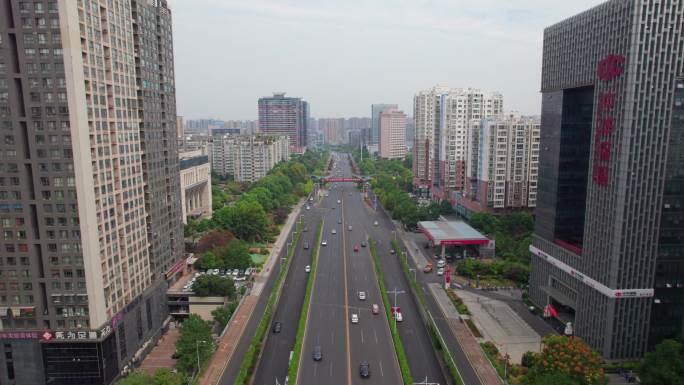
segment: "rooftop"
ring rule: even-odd
[[[427,237],[433,245],[480,245],[489,243],[489,239],[467,224],[462,221],[422,221],[417,224],[419,228]]]

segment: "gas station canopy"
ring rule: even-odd
[[[462,221],[422,221],[418,223],[418,227],[429,240],[433,246],[476,245],[485,245],[489,243],[489,239],[467,224]]]

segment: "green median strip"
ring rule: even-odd
[[[291,247],[283,264],[279,272],[258,326],[244,357],[237,377],[234,383],[236,385],[245,385],[249,384],[260,355],[264,340],[269,326],[272,320],[274,307],[280,293],[281,288],[288,270],[297,245],[301,235],[301,228],[296,228],[295,236]]]
[[[384,305],[396,353],[400,368],[404,385],[409,385],[413,384],[413,380],[404,349],[400,336],[396,327],[396,321],[392,323],[391,305],[389,300],[382,270],[380,266],[380,261],[374,240],[370,237],[368,242],[381,293],[381,295]]]
[[[455,385],[463,385],[464,383],[454,359],[441,334],[430,312],[425,298],[420,286],[415,278],[415,275],[411,274],[410,267],[407,260],[407,255],[402,249],[396,240],[391,241],[392,246],[396,252],[402,266],[402,270],[406,279],[409,283],[415,296],[420,304],[424,313],[428,315],[426,322],[426,326],[432,337],[432,341],[436,349],[441,352],[443,360],[447,366]]]
[[[305,334],[313,287],[316,275],[319,251],[324,225],[324,220],[320,220],[315,246],[312,251],[312,255],[311,270],[308,277],[305,295],[300,317],[296,337],[295,344],[287,374],[288,383],[295,385],[297,384],[302,347]]]

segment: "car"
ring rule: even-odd
[[[360,300],[364,300],[366,299],[366,295],[365,291],[359,291],[358,293],[358,297]]]
[[[354,313],[352,313],[351,318],[351,323],[355,324],[359,322],[359,318],[358,314]]]
[[[395,250],[394,249],[390,249],[390,254],[395,254]]]
[[[362,361],[359,366],[359,373],[362,378],[366,378],[370,377],[370,367],[368,362],[366,361]]]
[[[438,276],[442,276],[444,273],[444,268],[438,268],[437,273]]]
[[[239,271],[238,269],[234,269],[232,272],[233,277],[237,277],[239,275]]]
[[[278,321],[276,321],[273,325],[272,332],[275,334],[280,333],[282,328],[282,323]]]
[[[336,229],[332,229],[331,232],[332,234],[336,234],[336,232],[337,234]]]
[[[396,321],[397,322],[401,322],[403,321],[403,317],[401,312],[396,312],[394,313],[394,317]]]
[[[323,246],[327,246],[327,240],[323,239],[325,240],[322,240],[321,245]]]
[[[306,273],[310,273],[311,269],[311,266],[310,265],[306,265],[305,267],[305,271]]]
[[[366,241],[365,240],[361,242],[361,246],[364,247],[368,246],[367,245]]]
[[[321,361],[322,359],[322,350],[320,346],[315,346],[313,351],[312,353],[312,357],[314,361]]]
[[[352,196],[353,193],[351,192],[350,191],[349,196]]]
[[[306,226],[303,228],[303,232],[308,232],[308,226]]]
[[[378,224],[379,226],[378,221],[374,221],[373,225],[376,226],[378,226]]]
[[[339,221],[336,223],[341,224],[342,224],[342,219],[341,218],[337,220]]]
[[[359,251],[359,247],[358,245],[354,245],[354,249],[353,247],[354,252],[358,252]]]
[[[433,264],[432,262],[428,262],[425,266],[423,270],[424,273],[428,273],[432,272],[433,268]]]
[[[446,266],[446,261],[444,259],[440,259],[437,263],[437,267],[440,268],[442,268]]]
[[[379,308],[378,304],[373,304],[372,307],[372,313],[376,315],[379,314]]]
[[[310,196],[309,201],[313,201],[314,199],[315,198],[311,197]]]
[[[337,202],[339,204],[341,204],[341,200],[338,199]]]
[[[310,210],[310,206],[307,205],[306,208],[306,210]]]
[[[349,225],[348,227],[348,231],[352,231],[352,225]]]
[[[304,249],[309,249],[309,245],[308,241],[304,241],[303,246]]]

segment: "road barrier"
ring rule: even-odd
[[[254,369],[259,359],[265,336],[273,316],[273,309],[280,295],[285,277],[288,271],[295,251],[302,232],[301,226],[296,227],[294,240],[285,260],[279,272],[265,308],[252,340],[244,357],[238,374],[233,385],[248,385],[251,381]]]
[[[396,327],[396,321],[392,322],[393,318],[391,312],[391,304],[390,304],[384,279],[384,275],[380,266],[380,261],[377,252],[375,241],[371,238],[369,238],[368,242],[379,286],[391,333],[394,344],[396,354],[399,364],[404,385],[411,385],[414,383],[400,336]]]
[[[308,320],[311,298],[317,270],[318,257],[324,224],[324,220],[320,219],[319,226],[315,246],[312,251],[312,256],[311,269],[308,277],[304,300],[299,321],[294,348],[290,358],[290,363],[288,369],[287,379],[291,384],[296,385],[299,371],[302,347]]]

